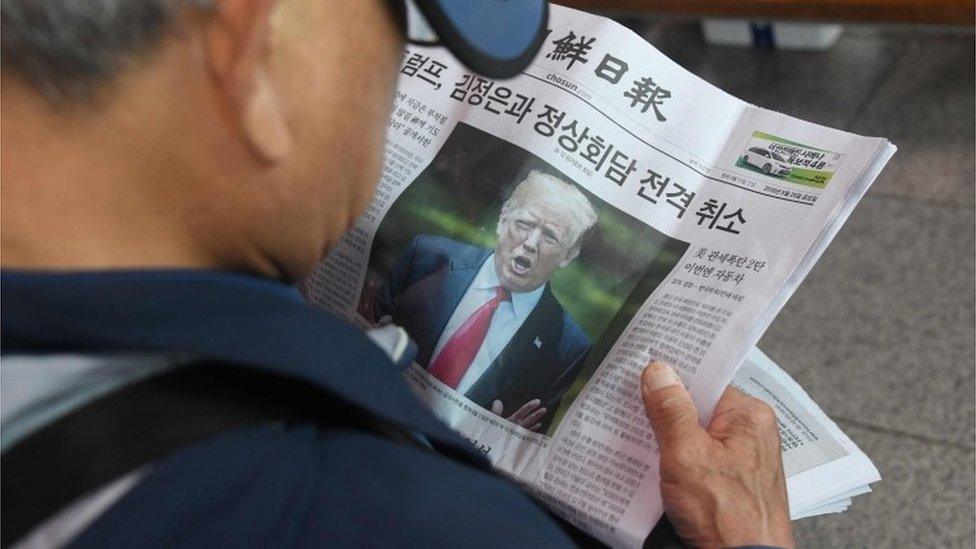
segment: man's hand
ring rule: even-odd
[[[664,363],[649,364],[642,374],[641,386],[644,405],[660,446],[660,477],[664,509],[679,536],[687,543],[696,547],[732,547],[746,545],[766,545],[785,548],[794,546],[781,455],[779,434],[774,413],[765,403],[731,388],[726,389],[706,430],[700,426],[698,413],[689,394],[674,371]]]
[[[523,405],[506,419],[528,430],[536,430],[541,427],[541,420],[547,412],[547,408],[541,406],[541,399],[532,399]],[[504,406],[502,402],[496,399],[492,404],[491,411],[497,415],[503,416]]]

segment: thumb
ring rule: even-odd
[[[660,445],[664,449],[687,438],[695,436],[702,430],[698,423],[699,417],[698,412],[690,396],[678,376],[670,366],[660,362],[653,362],[644,369],[641,378],[641,391],[646,413]]]

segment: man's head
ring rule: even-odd
[[[2,11],[4,236],[5,264],[28,267],[190,266],[245,270],[294,280],[306,273],[366,206],[379,175],[383,136],[403,43],[395,2],[385,0],[91,0],[87,2],[3,0]]]
[[[498,241],[495,247],[494,261],[497,274],[504,289],[515,292],[531,291],[544,285],[558,269],[566,266],[578,255],[582,238],[597,221],[597,214],[589,201],[575,185],[539,171],[532,171],[514,190],[508,200],[503,204],[497,228]]]

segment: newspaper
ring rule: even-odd
[[[372,204],[300,288],[312,302],[364,327],[393,323],[404,328],[417,345],[416,360],[404,375],[435,413],[474,444],[500,469],[569,521],[612,546],[639,547],[662,513],[655,439],[644,414],[637,383],[640,370],[653,359],[675,366],[707,423],[716,402],[744,358],[801,281],[896,149],[887,140],[855,136],[746,104],[685,71],[632,32],[606,18],[553,5],[544,46],[529,68],[511,80],[493,81],[471,74],[442,47],[411,45],[405,55],[387,134],[384,169]],[[820,459],[811,448],[789,457],[801,468]]]
[[[869,484],[881,480],[880,474],[869,458],[840,429],[807,394],[802,388],[758,348],[752,348],[733,378],[730,385],[769,404],[776,413],[781,438],[784,470],[787,482],[791,518],[795,520],[821,514],[842,512],[848,508],[852,497],[870,492]]]

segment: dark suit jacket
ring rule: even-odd
[[[496,398],[501,400],[509,413],[535,397],[550,411],[543,420],[542,432],[547,429],[561,398],[579,373],[590,347],[588,337],[562,307],[547,285],[539,302],[504,349],[481,378],[465,395],[479,405],[488,409]],[[378,296],[376,313],[380,316],[389,315],[411,335],[418,347],[417,363],[427,368],[434,349],[447,323],[486,259],[492,254],[491,250],[458,242],[442,237],[419,235],[413,239],[389,273],[385,284]]]

